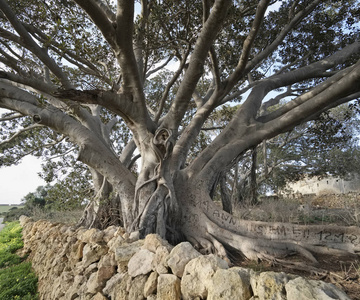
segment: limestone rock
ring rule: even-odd
[[[286,300],[287,298],[285,292],[285,285],[289,280],[295,278],[290,275],[280,272],[282,273],[270,272],[262,272],[262,273],[255,275],[251,277],[250,281],[253,291],[254,296],[259,298],[256,299],[263,300]]]
[[[104,233],[105,232],[98,230],[100,229],[93,228],[88,230],[87,230],[78,234],[78,239],[86,243],[99,243],[103,241]]]
[[[86,285],[87,291],[88,293],[95,294],[100,291],[101,291],[102,287],[98,281],[97,278],[97,273],[92,273],[89,278]]]
[[[176,276],[172,274],[162,274],[158,277],[157,292],[157,300],[180,300],[181,296],[180,279]]]
[[[104,295],[99,292],[100,293],[98,293],[92,298],[90,299],[93,300],[107,300],[107,299]]]
[[[115,249],[121,245],[124,241],[123,237],[119,235],[120,236],[115,236],[107,242],[107,246],[108,246],[110,251],[115,252]]]
[[[147,276],[143,275],[133,278],[128,274],[126,274],[122,279],[114,288],[110,296],[112,300],[141,300],[145,299],[144,294],[143,295],[144,288],[147,278]]]
[[[22,215],[21,217],[20,215],[19,221],[21,226],[24,227],[26,223],[27,224],[29,222],[31,222],[31,219],[28,217],[24,215]]]
[[[137,241],[132,243],[128,243],[124,242],[118,245],[114,245],[110,250],[114,251],[115,257],[116,262],[117,260],[118,266],[118,272],[123,272],[127,271],[127,266],[130,259],[134,254],[140,250],[144,243],[144,241],[143,240],[139,240]]]
[[[132,279],[129,291],[129,300],[141,300],[145,299],[143,291],[144,291],[144,287],[147,280],[147,276],[145,275],[141,275]]]
[[[79,296],[79,292],[80,288],[81,285],[86,282],[86,277],[84,276],[78,275],[74,277],[74,281],[70,288],[65,292],[65,299],[74,299]],[[50,298],[52,299],[56,299],[55,296],[54,298]]]
[[[113,237],[114,239],[114,235],[117,231],[119,229],[115,226],[111,226],[107,227],[104,231],[103,230],[104,234],[103,238],[104,242],[108,243]]]
[[[156,255],[152,252],[146,249],[142,249],[130,258],[128,265],[128,272],[130,276],[135,277],[139,275],[144,275],[150,273],[152,270],[152,263],[155,256]]]
[[[163,246],[167,248],[169,252],[170,252],[173,247],[165,240],[164,240],[157,234],[150,234],[145,237],[143,248],[148,250],[154,253],[156,253],[156,249],[161,246]]]
[[[107,296],[111,294],[114,289],[114,288],[122,279],[125,275],[125,273],[118,273],[113,276],[107,281],[105,286],[102,292],[103,292],[103,294]]]
[[[153,270],[157,272],[159,274],[164,274],[168,273],[168,266],[167,261],[169,254],[169,249],[164,246],[160,246],[156,249],[155,256],[153,262]]]
[[[108,248],[97,244],[86,244],[83,249],[83,262],[85,267],[89,266],[90,264],[99,260],[100,260],[101,256],[108,252]]]
[[[131,277],[129,274],[125,274],[121,280],[116,284],[114,286],[110,294],[110,299],[115,300],[125,300],[129,299],[129,290],[131,283]]]
[[[171,268],[172,272],[172,273],[181,278],[183,274],[185,266],[191,260],[201,255],[198,251],[194,249],[192,245],[188,242],[182,242],[174,247],[171,251],[167,260],[167,265]]]
[[[145,284],[144,289],[144,295],[145,297],[149,297],[151,294],[155,294],[157,289],[157,282],[158,276],[157,272],[152,272],[148,278]]]
[[[181,283],[181,290],[184,300],[191,299],[198,297],[202,299],[206,298],[208,293],[208,288],[212,283],[212,277],[218,269],[227,269],[228,267],[227,262],[212,254],[211,255],[201,256],[195,258],[190,261],[185,267]]]
[[[305,300],[310,300],[314,299],[319,300],[351,300],[348,296],[333,285],[329,283],[326,283],[321,281],[309,280],[299,277],[296,278],[286,283],[285,288],[288,299]]]
[[[117,264],[115,257],[113,253],[107,253],[107,254],[103,256],[100,260],[98,264],[98,269],[97,274],[99,283],[100,282],[104,282],[106,281],[113,276],[115,272],[115,268]]]
[[[212,282],[208,288],[208,300],[219,300],[217,299],[230,300],[234,299],[241,300],[247,300],[251,298],[252,293],[250,283],[250,272],[245,271],[245,269],[235,267],[230,269],[218,269],[215,273],[212,278]]]

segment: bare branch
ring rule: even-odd
[[[164,121],[166,127],[172,129],[175,133],[187,109],[188,104],[196,87],[198,81],[203,73],[203,67],[208,53],[213,42],[222,26],[226,16],[226,14],[231,3],[229,0],[216,0],[209,16],[206,21],[201,31],[190,59],[189,66],[181,83],[176,97]]]
[[[281,43],[289,32],[294,28],[305,18],[321,3],[321,0],[315,0],[305,8],[297,13],[293,19],[288,23],[288,25],[283,28],[275,40],[267,47],[261,52],[252,59],[247,65],[244,71],[245,74],[251,70],[259,63],[264,59],[270,55]]]
[[[108,10],[104,11],[104,6],[100,7],[99,4],[100,1],[96,0],[74,0],[89,16],[93,21],[95,25],[99,28],[105,38],[112,48],[114,50],[118,50],[115,42],[115,29],[110,19],[109,21]]]
[[[29,131],[30,131],[34,129],[44,127],[43,125],[39,124],[33,124],[29,126],[22,129],[18,131],[8,139],[6,140],[1,141],[0,146],[5,145],[8,143],[9,143],[14,140],[23,133]],[[42,147],[43,146],[39,147],[42,148]]]
[[[271,0],[261,0],[258,5],[256,12],[254,21],[251,29],[247,37],[244,42],[241,56],[233,74],[231,74],[226,83],[227,85],[226,91],[230,91],[232,88],[243,75],[245,67],[246,67],[252,46],[258,32],[266,11],[269,4]]]
[[[297,24],[311,13],[322,0],[315,0],[305,8],[297,13],[295,17],[289,22],[287,26],[284,27],[274,41],[267,47],[263,51],[258,54],[250,61],[246,63],[246,67],[241,63],[242,69],[238,65],[235,71],[229,78],[227,82],[226,88],[224,92],[224,96],[232,89],[241,78],[245,74],[249,73],[255,66],[272,53],[279,46],[286,36]],[[245,41],[244,44],[245,47]]]
[[[297,107],[305,103],[310,99],[314,98],[314,96],[319,95],[337,84],[338,82],[343,81],[343,78],[347,77],[350,73],[359,68],[359,62],[357,64],[344,70],[340,71],[335,75],[331,77],[308,92],[300,96],[273,112],[265,116],[258,118],[258,122],[268,122],[277,118],[283,115]],[[348,95],[351,94],[351,90],[355,88],[360,88],[355,86],[348,90]],[[342,98],[344,97],[339,97]]]
[[[66,75],[56,63],[47,53],[45,49],[41,48],[33,39],[28,32],[17,18],[15,14],[8,5],[5,0],[0,0],[0,6],[2,11],[5,15],[14,28],[18,33],[24,43],[24,46],[40,59],[46,66],[48,66],[51,71],[58,77],[65,88],[73,88],[69,80]]]
[[[169,93],[171,88],[174,84],[181,74],[185,66],[187,59],[188,56],[190,52],[190,46],[189,46],[186,53],[183,58],[178,69],[174,74],[170,81],[168,83],[164,91],[161,100],[160,98],[159,108],[154,118],[154,122],[158,122],[163,111],[164,106]]]
[[[171,55],[165,62],[156,68],[153,69],[148,71],[145,76],[145,78],[147,78],[151,76],[153,74],[157,72],[166,66],[173,58]]]
[[[11,115],[7,114],[5,115],[7,116],[0,118],[0,122],[4,121],[8,121],[21,118],[24,117],[23,115],[14,113],[9,114]]]
[[[6,72],[0,71],[0,79],[3,79],[11,81],[15,83],[23,84],[23,85],[31,87],[34,89],[47,93],[51,93],[56,91],[57,87],[52,84],[47,83],[42,80],[37,78],[38,77],[34,74],[30,74],[33,76],[20,76],[13,73]]]

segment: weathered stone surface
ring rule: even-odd
[[[129,274],[125,274],[121,280],[116,284],[115,284],[113,289],[110,294],[110,298],[113,300],[125,300],[129,299],[129,291],[132,279],[130,275]]]
[[[143,248],[148,250],[154,253],[156,253],[157,248],[161,246],[163,246],[167,248],[169,252],[170,252],[173,247],[165,240],[164,240],[157,234],[150,234],[145,237]]]
[[[100,291],[101,291],[102,287],[98,281],[97,278],[97,273],[92,273],[89,278],[86,285],[87,291],[88,293],[95,294]]]
[[[180,279],[176,276],[172,274],[162,274],[158,277],[157,292],[157,300],[180,300],[181,296]]]
[[[93,300],[107,300],[107,299],[104,295],[99,292],[100,293],[98,293],[92,298],[90,299]]]
[[[203,299],[207,297],[208,292],[208,288],[212,283],[212,277],[218,269],[227,269],[228,265],[225,261],[214,255],[208,255],[204,256],[200,256],[191,260],[185,267],[181,283],[181,291],[184,300],[190,299],[194,299],[195,297],[199,297]]]
[[[247,300],[251,298],[252,293],[250,283],[250,273],[243,270],[245,269],[235,267],[230,269],[218,269],[212,277],[212,281],[208,288],[208,300],[216,300],[220,299],[225,300],[230,300],[234,299],[241,300]]]
[[[21,226],[24,227],[25,225],[26,224],[32,221],[31,220],[29,217],[28,217],[24,215],[22,215],[21,217],[20,215],[19,221]]]
[[[149,276],[145,284],[144,289],[144,295],[145,297],[149,297],[151,294],[155,294],[157,289],[157,282],[158,276],[157,272],[152,272]]]
[[[110,251],[115,252],[116,248],[121,246],[124,242],[124,241],[123,237],[119,235],[120,236],[115,236],[107,242],[107,246],[108,246]]]
[[[295,278],[288,274],[282,273],[284,272],[279,273],[271,272],[264,272],[259,274],[251,276],[250,282],[252,287],[254,296],[259,298],[256,299],[263,300],[271,299],[278,300],[286,300],[285,285],[289,280]]]
[[[329,283],[326,283],[321,281],[309,280],[299,277],[296,278],[286,283],[285,288],[287,296],[287,299],[306,300],[314,300],[312,299],[321,300],[351,300],[348,296],[333,285]]]
[[[108,243],[112,238],[113,240],[114,236],[118,229],[118,227],[114,226],[110,226],[108,227],[103,231],[104,233],[103,239],[105,243]]]
[[[170,252],[169,251],[165,246],[159,246],[156,250],[155,255],[153,260],[152,265],[153,270],[157,272],[159,274],[164,274],[168,273],[168,267],[167,260]]]
[[[88,266],[94,262],[99,261],[101,257],[107,253],[108,249],[109,248],[96,244],[86,244],[83,249],[83,263],[85,267]]]
[[[147,280],[147,276],[145,275],[141,275],[132,279],[129,291],[129,300],[133,300],[131,299],[137,300],[141,300],[145,299],[143,291],[144,291],[144,287]]]
[[[107,254],[103,256],[100,260],[98,264],[97,279],[100,282],[104,283],[114,275],[117,263],[115,259],[115,255],[112,253],[107,253]]]
[[[144,275],[150,273],[152,270],[152,263],[155,256],[156,255],[152,252],[146,249],[142,249],[130,258],[128,265],[128,272],[130,276],[135,277],[139,275]]]
[[[123,242],[117,245],[116,244],[110,249],[115,255],[115,260],[117,261],[119,269],[123,270],[124,265],[125,266],[125,270],[123,271],[127,271],[127,265],[130,259],[134,254],[140,250],[144,243],[144,241],[142,240],[138,240],[138,241],[128,244],[130,243]]]
[[[172,273],[181,278],[183,274],[186,264],[191,260],[201,255],[198,251],[194,249],[192,245],[188,242],[182,242],[174,247],[171,251],[169,255],[167,260],[167,264],[171,269]]]
[[[74,277],[74,281],[70,288],[66,290],[60,289],[61,288],[55,289],[54,287],[53,291],[57,291],[61,290],[65,292],[65,294],[64,298],[67,299],[76,299],[74,298],[81,296],[79,295],[80,287],[81,285],[86,282],[86,277],[84,276],[79,275]],[[56,299],[55,295],[48,299]],[[44,299],[46,299],[45,296]]]
[[[78,234],[78,239],[86,243],[99,243],[103,241],[104,232],[99,230],[100,229],[93,228],[79,233]]]
[[[64,300],[103,300],[108,299],[117,300],[150,299],[180,299],[180,290],[182,299],[202,300],[206,298],[210,300],[220,299],[250,299],[255,300],[268,299],[315,300],[349,299],[345,294],[334,286],[320,281],[314,281],[283,273],[266,272],[258,273],[237,267],[229,268],[225,261],[213,255],[203,256],[188,243],[179,244],[174,249],[157,235],[151,235],[145,240],[140,240],[130,243],[122,238],[124,230],[113,226],[102,232],[95,230],[77,229],[59,224],[52,224],[43,220],[35,222],[23,218],[24,253],[28,253],[39,280],[39,300],[53,299]],[[171,271],[175,274],[165,274]],[[250,285],[253,291],[251,295]]]
[[[103,294],[107,296],[111,294],[114,289],[115,286],[124,278],[125,274],[126,273],[118,273],[113,276],[107,281],[105,286],[103,290]]]

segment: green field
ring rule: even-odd
[[[19,208],[23,208],[25,206],[21,205],[0,205],[0,214],[8,212],[10,209],[15,207]]]

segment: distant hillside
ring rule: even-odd
[[[22,208],[25,206],[23,205],[12,205],[4,204],[0,204],[0,215],[1,215],[7,212],[12,209],[17,209]]]

